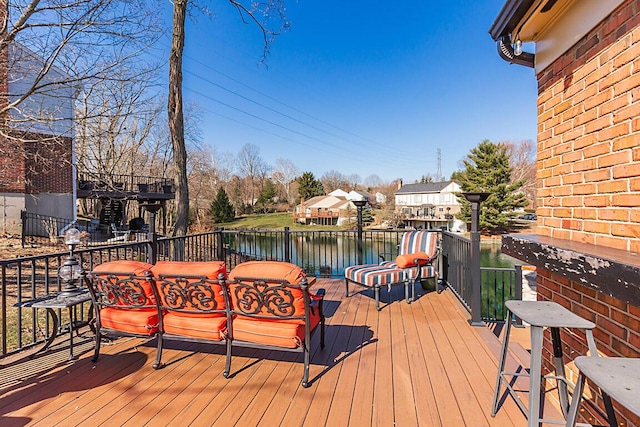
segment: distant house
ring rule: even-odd
[[[462,191],[460,185],[455,181],[447,181],[445,182],[408,184],[403,185],[394,193],[395,199],[396,213],[401,215],[405,224],[410,227],[416,228],[433,229],[443,227],[453,228],[455,215],[460,212],[460,206],[454,193]]]
[[[314,197],[308,200],[302,200],[300,205],[296,206],[293,219],[297,222],[313,225],[341,225],[346,222],[351,220],[355,220],[357,209],[352,200],[368,200],[368,196],[360,192],[346,192],[338,189],[327,195]]]
[[[0,137],[0,145],[3,149],[0,158],[0,206],[2,210],[3,232],[18,232],[20,228],[20,212],[25,211],[30,213],[67,218],[75,218],[75,173],[73,164],[74,106],[77,88],[63,85],[54,85],[45,91],[32,94],[8,113],[8,128],[3,130],[9,137]],[[22,96],[30,90],[42,65],[42,59],[18,43],[13,41],[3,53],[5,57],[0,60],[0,101],[5,106]],[[65,73],[53,66],[43,78],[43,83],[64,80]]]

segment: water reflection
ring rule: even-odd
[[[275,260],[282,260],[289,258],[291,262],[304,268],[311,275],[340,277],[347,266],[358,264],[357,236],[355,232],[345,232],[341,231],[331,232],[322,232],[290,233],[289,239],[291,243],[289,249],[285,249],[285,236],[281,233],[269,233],[263,234],[249,233],[229,234],[225,236],[225,246],[248,259]],[[386,260],[394,260],[397,254],[397,249],[402,233],[382,233],[371,236],[363,240],[363,263],[379,263],[382,255]],[[496,240],[492,243],[482,243],[481,248],[481,267],[487,267],[512,268],[518,261],[500,252],[500,241]]]

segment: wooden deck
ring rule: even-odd
[[[301,388],[302,358],[301,354],[239,349],[232,362],[232,379],[223,378],[224,346],[178,343],[167,343],[163,357],[166,367],[157,371],[152,368],[155,352],[155,341],[147,342],[137,339],[120,339],[109,345],[103,345],[101,357],[96,364],[90,362],[93,346],[90,330],[76,340],[77,361],[68,363],[68,340],[60,340],[47,353],[31,358],[32,350],[0,361],[0,426],[104,425],[249,426],[521,426],[527,422],[512,399],[506,399],[495,419],[490,414],[500,342],[488,327],[471,327],[467,321],[469,316],[449,290],[441,294],[416,292],[420,297],[410,305],[403,302],[402,287],[396,287],[391,294],[382,291],[382,302],[392,301],[377,313],[371,291],[366,291],[344,298],[344,281],[323,279],[316,286],[326,288],[325,310],[327,315],[326,344],[324,351],[319,349],[319,333],[314,336],[312,345],[311,388]]]

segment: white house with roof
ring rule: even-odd
[[[400,214],[406,226],[415,228],[432,229],[443,227],[454,228],[455,215],[460,212],[460,207],[455,194],[461,191],[460,183],[453,181],[446,181],[443,182],[407,184],[403,185],[394,193],[395,199],[396,213]]]
[[[352,193],[347,193],[341,190],[337,190],[325,196],[317,196],[307,200],[302,200],[300,204],[296,207],[294,214],[294,221],[312,225],[339,225],[354,218],[356,214],[357,210],[352,200],[362,200],[360,195],[354,199],[349,198]]]

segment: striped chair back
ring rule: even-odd
[[[417,230],[404,233],[401,240],[398,254],[401,255],[423,252],[430,255],[436,254],[437,248],[438,233],[427,230]]]

